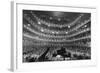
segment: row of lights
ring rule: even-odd
[[[53,31],[50,33],[55,34],[59,34],[59,32],[55,32]],[[41,29],[41,32],[45,32],[45,30],[43,29]],[[32,25],[28,24],[26,25],[30,27]],[[87,27],[87,25],[86,25],[83,27]],[[68,32],[66,32],[64,33],[68,34]]]
[[[53,20],[53,17],[49,17],[50,20]],[[61,18],[56,19],[59,21],[61,21]],[[69,21],[71,20],[67,19],[65,20]]]
[[[53,20],[53,17],[49,17],[50,20]],[[61,21],[61,18],[56,19],[59,21]]]
[[[59,32],[53,32],[52,30],[52,34],[56,34],[54,33],[59,34]],[[45,30],[41,28],[41,32],[44,32]],[[32,24],[27,24],[28,27],[32,26],[30,25]],[[64,32],[67,34],[68,34],[68,32]]]
[[[59,32],[55,32],[53,31],[50,33],[55,34],[59,34]],[[46,30],[42,28],[41,27],[41,32],[44,32]],[[28,27],[32,26],[30,25],[32,24],[27,24]],[[68,32],[64,32],[67,34],[68,34]]]
[[[49,19],[52,20],[54,18],[50,16]],[[79,18],[80,17],[81,17],[85,14],[80,14]],[[38,19],[38,24],[41,25],[41,23]],[[58,21],[61,21],[60,17],[59,19],[58,17]],[[48,28],[49,27],[52,25],[48,24]],[[72,27],[70,26],[69,24],[68,28]],[[63,26],[60,26],[61,29]],[[39,18],[37,17],[36,17],[37,19]],[[79,21],[79,23],[80,23],[80,22]]]
[[[59,34],[59,32],[53,32],[52,30],[52,34],[56,34],[54,33]],[[32,25],[28,24],[26,25],[30,27]],[[42,29],[40,30],[43,32],[46,30]],[[41,22],[38,22],[38,24],[41,24]],[[68,34],[68,32],[64,32],[67,34]],[[83,26],[86,27],[87,27],[87,25]],[[70,28],[70,26],[67,27]]]
[[[40,19],[36,17],[38,20],[37,24],[38,23],[40,25],[41,25],[41,21],[39,21]],[[52,18],[54,17],[49,17],[50,20],[54,19]],[[50,27],[52,25],[48,24],[47,26]],[[58,17],[58,21],[61,21],[60,17],[59,19]],[[70,25],[67,27],[70,28]],[[63,26],[60,26],[61,29]]]
[[[55,34],[59,34],[59,32],[55,32],[53,31],[50,33]],[[42,29],[40,30],[41,32],[45,32],[45,29],[40,28]],[[68,34],[68,32],[66,32],[64,33]]]
[[[41,22],[39,21],[36,23],[39,25],[41,25]],[[72,27],[70,26],[69,24],[68,28]],[[50,25],[47,26],[50,27]],[[62,27],[63,26],[59,27],[62,28]]]

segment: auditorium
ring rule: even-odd
[[[54,11],[36,10],[23,10],[22,21],[23,19],[22,26],[22,45],[23,43],[22,50],[22,59],[24,63],[36,62],[40,62],[59,61],[68,61],[85,60],[91,60],[91,13],[75,12]]]

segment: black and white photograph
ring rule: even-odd
[[[60,5],[54,5],[36,4],[32,3],[28,2],[29,3],[19,2],[14,2],[13,5],[14,6],[13,8],[12,15],[13,13],[12,20],[12,42],[13,46],[12,44],[11,59],[11,66],[12,70],[16,71],[27,71],[40,70],[54,69],[58,69],[70,67],[78,67],[93,66],[97,64],[97,56],[96,58],[97,52],[97,48],[95,40],[97,31],[96,28],[97,23],[96,22],[96,8],[90,7],[80,7],[70,6],[64,5],[66,6]]]
[[[50,62],[55,61],[53,62],[60,61],[69,61],[86,60],[91,60],[91,13],[83,12],[79,11],[81,12],[58,11],[42,10],[29,10],[23,9],[22,12],[22,61],[23,63],[38,62]]]

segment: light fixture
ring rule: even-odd
[[[68,32],[64,32],[67,34],[68,34]]]
[[[50,24],[48,24],[48,27],[50,27]]]
[[[58,21],[61,21],[60,17],[59,19],[58,17]]]
[[[26,25],[30,26],[32,25],[28,24]]]
[[[52,31],[53,35],[55,32]]]
[[[42,23],[38,21],[38,24],[40,24]]]
[[[87,27],[87,25],[83,26],[86,27]]]
[[[59,32],[56,32],[57,35]]]
[[[42,32],[45,30],[41,29]]]
[[[70,26],[67,27],[70,28]]]

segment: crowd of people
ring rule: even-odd
[[[76,60],[82,60],[91,59],[91,17],[90,19],[91,15],[90,13],[80,13],[64,12],[46,11],[39,11],[27,10],[23,10],[23,38],[25,38],[23,42],[23,62],[35,62],[52,61],[59,61]],[[59,17],[59,12],[61,14]],[[58,12],[58,15],[55,14],[57,14]]]
[[[91,57],[87,55],[84,53],[84,54],[76,52],[76,53],[71,52],[73,51],[68,51],[67,48],[60,47],[62,48],[55,50],[54,53],[53,51],[51,55],[48,55],[50,50],[51,49],[53,48],[48,48],[50,47],[46,48],[46,49],[41,55],[32,53],[31,54],[29,53],[26,54],[25,52],[23,55],[23,61],[26,62],[37,62],[50,61],[59,61],[72,60],[82,60],[91,59]]]

